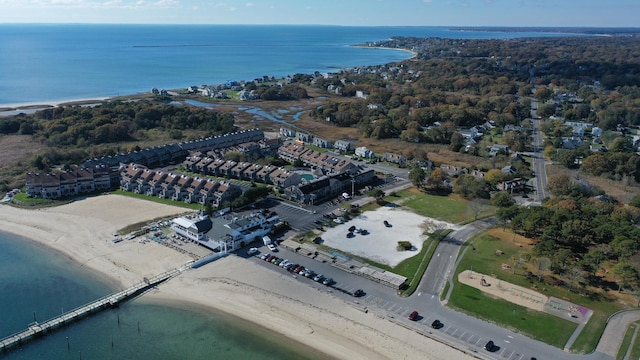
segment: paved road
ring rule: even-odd
[[[535,200],[541,202],[544,198],[548,196],[546,188],[547,188],[547,180],[543,148],[543,138],[540,129],[540,119],[538,119],[536,113],[538,102],[532,96],[531,101],[531,116],[533,124],[533,131],[532,154],[533,164],[532,164],[535,174],[535,183],[536,189]]]

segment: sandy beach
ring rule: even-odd
[[[469,359],[469,355],[370,313],[365,313],[349,305],[326,289],[315,289],[289,276],[255,264],[232,255],[204,266],[186,271],[179,276],[142,296],[141,301],[168,304],[175,306],[211,308],[248,320],[339,359]],[[132,240],[115,243],[111,241],[114,232],[129,224],[182,213],[186,209],[115,195],[103,195],[84,199],[60,207],[32,210],[15,208],[7,205],[0,206],[0,226],[3,230],[38,242],[63,253],[84,266],[112,281],[115,287],[122,288],[142,281],[144,277],[152,276],[174,268],[178,268],[192,260],[189,256],[154,242],[142,243]]]

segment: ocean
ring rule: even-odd
[[[473,38],[506,38],[562,35],[547,33],[519,32],[457,31],[433,27],[256,26],[166,25],[35,25],[0,24],[0,105],[118,96],[148,91],[152,88],[176,89],[194,85],[223,83],[228,80],[249,80],[266,75],[279,77],[298,73],[329,72],[341,68],[389,63],[406,59],[411,55],[402,51],[353,47],[349,45],[386,39],[392,36],[412,36],[468,39]],[[320,359],[322,355],[259,327],[221,313],[146,304],[138,298],[117,307],[85,319],[0,356],[9,359]],[[59,254],[30,241],[0,232],[0,338],[25,329],[34,320],[43,321],[117,290],[94,274]]]
[[[563,34],[532,32],[457,31],[439,27],[381,27],[246,25],[170,25],[0,24],[0,105],[118,96],[150,91],[154,87],[160,89],[177,89],[195,85],[224,83],[228,80],[251,80],[264,75],[279,77],[300,73],[329,72],[342,68],[389,63],[406,59],[412,55],[404,51],[353,47],[368,41],[384,40],[394,36],[407,36],[476,39],[545,36],[559,36]]]
[[[267,329],[223,313],[199,309],[146,304],[139,297],[121,304],[117,308],[106,310],[63,327],[47,335],[0,354],[2,359],[193,359],[274,359],[307,359],[312,360],[327,359],[325,355],[296,343]],[[78,307],[120,289],[113,288],[94,273],[89,272],[63,255],[31,241],[0,232],[0,338],[22,331],[33,321],[43,322],[64,312]]]

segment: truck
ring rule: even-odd
[[[265,246],[267,246],[269,249],[270,250],[274,252],[277,252],[277,249],[275,245],[269,236],[265,236],[262,238]]]

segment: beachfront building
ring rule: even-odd
[[[239,249],[252,242],[260,239],[271,231],[276,224],[280,223],[280,219],[276,216],[268,218],[258,213],[254,213],[240,218],[230,215],[215,218],[211,218],[202,214],[178,217],[172,220],[171,228],[175,233],[212,250],[217,251],[231,251]]]
[[[207,240],[206,233],[212,229],[212,220],[207,216],[199,214],[198,215],[186,216],[176,218],[172,220],[171,229],[177,234],[195,242],[206,242]]]
[[[107,190],[111,188],[111,182],[109,169],[102,166],[98,166],[90,168],[81,168],[44,174],[36,173],[26,173],[26,190],[25,192],[28,197],[48,199],[56,199],[67,196],[71,196],[90,193],[100,190]]]

